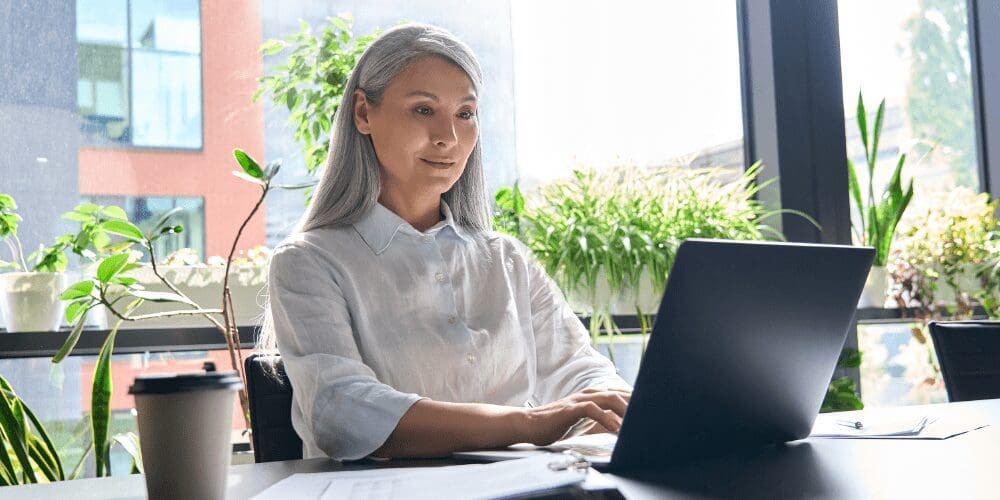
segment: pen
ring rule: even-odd
[[[853,428],[859,430],[863,429],[863,425],[861,421],[853,420],[837,420],[836,422],[837,424]]]

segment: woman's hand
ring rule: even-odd
[[[557,401],[540,407],[525,409],[520,431],[526,442],[538,445],[548,445],[564,437],[570,429],[582,419],[588,419],[596,424],[596,427],[587,426],[585,433],[594,433],[599,426],[601,432],[618,432],[632,392],[621,389],[586,389]]]

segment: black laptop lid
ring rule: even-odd
[[[807,436],[817,415],[853,319],[859,297],[875,253],[872,248],[787,243],[710,240],[686,240],[678,250],[612,459],[612,468],[636,468],[713,454],[723,450],[794,440]]]

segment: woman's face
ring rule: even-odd
[[[472,82],[460,68],[438,57],[428,57],[413,62],[393,80],[383,94],[382,102],[373,108],[360,90],[355,93],[355,124],[360,132],[370,136],[380,164],[383,194],[390,193],[398,195],[440,195],[449,190],[461,175],[478,138],[477,97]]]

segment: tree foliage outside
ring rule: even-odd
[[[361,55],[377,36],[379,32],[357,37],[352,30],[352,18],[345,16],[328,18],[329,23],[316,35],[308,23],[301,21],[299,31],[278,39],[270,39],[263,43],[260,50],[264,56],[287,54],[287,59],[260,78],[260,87],[253,97],[255,101],[267,92],[275,104],[286,107],[290,113],[288,121],[295,129],[294,139],[302,145],[307,173],[314,175],[323,168],[328,152],[332,121],[341,102],[350,74]]]
[[[967,11],[965,0],[919,0],[917,11],[903,24],[909,36],[904,52],[911,61],[906,102],[909,122],[913,135],[935,145],[958,185],[978,189],[976,157]]]

